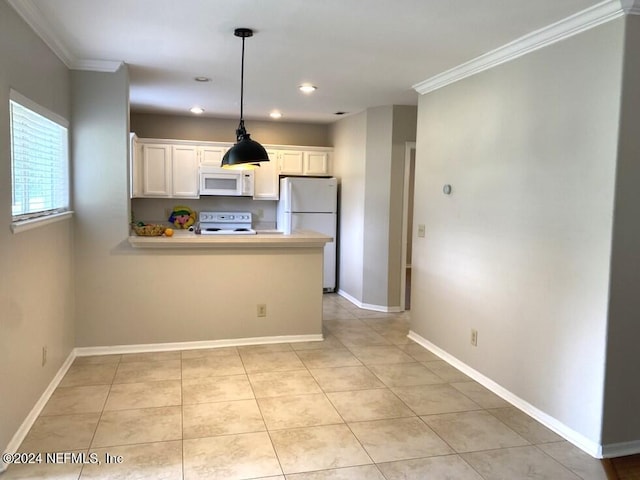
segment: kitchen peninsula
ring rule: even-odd
[[[333,238],[313,232],[298,232],[288,235],[273,233],[246,235],[207,236],[177,230],[172,237],[153,237],[129,236],[113,253],[109,265],[127,263],[128,276],[116,303],[108,307],[113,313],[128,311],[128,321],[97,326],[105,338],[103,345],[80,349],[81,354],[186,349],[283,342],[322,341],[323,248]],[[259,317],[259,306],[265,306],[266,315]]]
[[[133,247],[142,248],[270,248],[292,248],[296,247],[313,248],[323,248],[326,243],[334,241],[331,237],[312,231],[298,231],[288,235],[276,233],[249,235],[230,235],[220,236],[198,235],[192,232],[185,232],[177,231],[172,237],[160,236],[130,236],[128,240]]]

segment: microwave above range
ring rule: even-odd
[[[230,170],[219,167],[207,166],[200,166],[200,173],[199,194],[213,196],[253,196],[254,192],[254,172],[251,170]]]

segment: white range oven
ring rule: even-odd
[[[198,225],[195,232],[204,235],[253,235],[257,233],[252,227],[252,216],[251,212],[200,212]]]
[[[202,166],[200,169],[200,188],[199,195],[222,196],[253,196],[254,192],[254,172],[251,170],[233,170],[210,166]]]

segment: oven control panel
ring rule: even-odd
[[[249,212],[199,212],[199,221],[202,222],[229,223],[246,223],[251,224],[252,220],[252,214]]]

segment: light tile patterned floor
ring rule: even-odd
[[[324,295],[325,341],[318,342],[77,358],[22,444],[20,452],[55,451],[96,454],[103,464],[51,464],[11,466],[0,480],[23,478],[88,479],[218,479],[359,480],[440,479],[470,480],[569,479],[599,480],[607,479],[601,462],[594,460],[406,337],[409,325],[408,314],[384,314],[359,309],[337,295]],[[122,456],[123,463],[104,464],[105,454]]]

